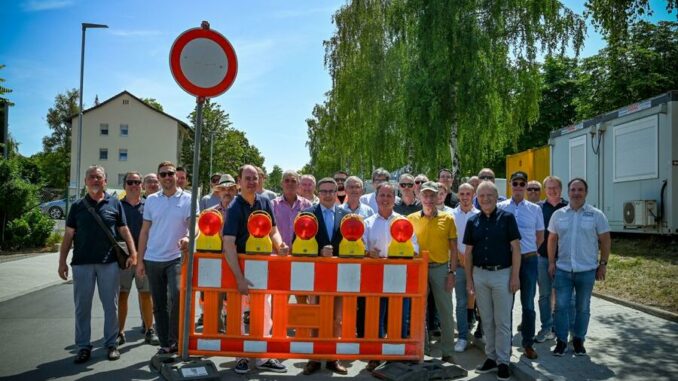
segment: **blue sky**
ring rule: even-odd
[[[87,30],[84,93],[85,107],[91,107],[96,94],[103,101],[125,89],[140,97],[155,97],[168,113],[182,120],[193,110],[196,101],[173,81],[168,62],[169,50],[175,38],[186,29],[198,27],[203,19],[230,40],[238,54],[239,71],[234,84],[228,92],[215,99],[230,116],[235,127],[245,132],[249,140],[262,151],[268,171],[276,164],[285,169],[299,169],[308,161],[306,122],[315,104],[321,102],[332,84],[323,63],[324,55],[323,41],[333,34],[332,14],[343,4],[344,0],[234,1],[139,1],[121,0],[113,2],[74,0],[0,0],[0,64],[7,65],[0,74],[7,81],[3,84],[14,91],[7,96],[16,104],[10,110],[10,133],[19,141],[21,154],[30,155],[42,150],[42,137],[50,133],[45,117],[57,94],[79,86],[81,22],[108,24],[110,28]],[[590,25],[582,57],[594,54],[605,44]],[[666,14],[664,1],[651,0],[656,20],[676,19],[675,15]],[[583,10],[582,1],[569,0],[564,3],[580,14]]]

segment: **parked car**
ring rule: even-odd
[[[63,199],[59,199],[43,203],[39,205],[41,211],[49,216],[53,219],[63,219],[66,214],[66,202],[65,204],[66,198],[61,198]],[[70,196],[70,204],[75,200],[75,196]]]

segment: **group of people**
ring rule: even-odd
[[[570,334],[575,355],[583,355],[593,282],[603,278],[610,249],[609,227],[603,212],[586,203],[587,184],[584,179],[574,178],[567,185],[569,203],[561,197],[562,181],[553,175],[542,181],[547,197],[541,202],[541,184],[519,171],[510,175],[511,198],[499,197],[492,170],[487,168],[462,183],[454,193],[454,172],[441,168],[436,182],[423,175],[401,174],[396,184],[390,182],[391,175],[381,167],[372,173],[373,192],[364,195],[364,181],[341,170],[316,182],[315,176],[290,170],[283,172],[280,196],[264,188],[265,172],[253,165],[243,165],[235,176],[215,172],[210,178],[211,192],[200,200],[200,210],[213,208],[223,215],[223,253],[242,294],[247,295],[253,282],[242,274],[236,254],[244,252],[248,237],[247,220],[250,214],[261,209],[270,215],[273,227],[270,236],[276,255],[287,255],[294,240],[294,220],[301,211],[315,214],[319,227],[316,237],[320,256],[337,256],[342,236],[339,223],[346,214],[353,213],[363,217],[366,257],[386,258],[391,238],[389,228],[394,218],[408,217],[414,228],[413,244],[416,252],[429,252],[428,284],[430,293],[427,325],[439,324],[442,361],[452,361],[452,354],[467,349],[475,307],[484,335],[487,360],[476,369],[479,374],[496,370],[498,379],[508,379],[514,295],[520,289],[522,312],[521,332],[524,355],[531,360],[538,356],[532,344],[556,338],[553,355],[564,355]],[[72,262],[76,311],[76,362],[88,361],[91,350],[89,321],[95,282],[105,311],[104,338],[110,360],[120,358],[116,347],[123,343],[127,300],[133,277],[138,287],[146,342],[160,345],[159,355],[177,352],[181,255],[187,251],[191,202],[191,194],[178,185],[178,168],[170,161],[159,164],[157,174],[128,173],[125,177],[125,198],[119,201],[105,194],[106,177],[104,169],[95,165],[86,170],[87,195],[74,203],[67,218],[66,233],[61,249],[59,273],[64,279],[68,276],[67,254],[75,238]],[[404,298],[402,311],[389,311],[386,298],[380,301],[379,336],[409,336],[410,300]],[[128,244],[130,269],[119,271],[109,243],[91,213],[98,213],[109,229]],[[277,359],[236,359],[235,373],[248,373],[252,364],[262,370],[284,373],[288,370]],[[402,332],[387,333],[386,315],[390,313],[402,314]],[[358,298],[356,337],[364,336],[365,299]],[[335,335],[341,333],[341,299],[335,298]],[[328,359],[325,367],[341,375],[348,372],[339,361]],[[308,361],[302,373],[308,376],[321,368],[320,361]],[[535,300],[538,287],[541,329],[535,333]],[[264,332],[271,331],[270,298],[265,305]],[[299,295],[296,303],[314,303],[313,298]],[[369,361],[368,371],[378,367],[379,361]],[[459,337],[454,341],[455,326]],[[141,197],[142,183],[146,197]],[[223,318],[218,328],[223,331]]]

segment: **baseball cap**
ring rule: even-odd
[[[518,179],[522,179],[525,181],[529,180],[528,179],[528,177],[526,173],[522,171],[517,171],[513,173],[510,178],[511,181]]]
[[[421,192],[428,190],[437,193],[439,190],[439,188],[436,182],[430,181],[426,181],[428,182],[423,183],[421,188]]]

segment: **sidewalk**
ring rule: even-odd
[[[58,253],[38,253],[34,254],[21,255],[15,259],[9,259],[0,263],[0,302],[15,298],[44,288],[64,282],[57,274],[58,264]],[[69,276],[72,275],[69,266]]]
[[[550,352],[555,346],[555,339],[533,346],[540,357],[533,361],[524,357],[521,346],[521,335],[516,329],[521,320],[520,296],[516,293],[513,318],[513,345],[512,358],[514,379],[529,380],[676,380],[678,372],[678,324],[652,315],[595,297],[591,300],[591,318],[585,344],[588,356],[574,357],[571,344],[564,357],[555,357]],[[537,307],[536,329],[540,328],[539,312]],[[476,345],[483,349],[483,341],[477,340]]]

